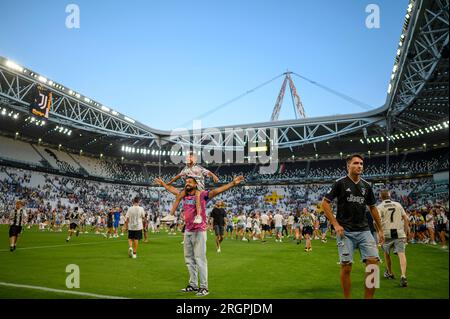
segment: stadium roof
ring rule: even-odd
[[[159,156],[151,157],[157,150],[165,151],[168,155],[174,142],[187,146],[197,145],[207,149],[240,151],[249,143],[268,139],[277,141],[280,156],[286,158],[312,157],[316,154],[334,156],[342,152],[380,152],[397,149],[403,151],[419,148],[448,146],[448,80],[449,0],[426,1],[411,1],[406,11],[403,30],[395,56],[389,89],[385,105],[369,112],[344,115],[238,125],[218,128],[206,133],[203,129],[200,134],[195,130],[177,133],[153,129],[80,94],[40,75],[5,58],[0,57],[0,130],[2,134],[53,145],[97,155],[101,153],[113,157],[125,157],[143,161],[157,161]],[[30,104],[38,85],[52,93],[53,104],[48,120],[30,115]],[[256,135],[251,133],[256,128]]]

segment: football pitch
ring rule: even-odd
[[[67,232],[41,232],[36,229],[25,230],[19,239],[17,251],[9,252],[8,226],[0,225],[0,298],[104,298],[109,297],[165,299],[199,298],[192,293],[187,294],[179,291],[187,285],[188,275],[183,256],[182,234],[169,235],[164,231],[158,234],[149,233],[149,243],[140,242],[137,259],[128,258],[126,236],[116,239],[108,239],[92,233],[73,237],[69,243],[65,242]],[[277,243],[270,237],[265,244],[258,241],[246,242],[228,239],[224,240],[221,253],[216,253],[214,235],[208,231],[207,250],[209,286],[210,294],[202,298],[224,299],[297,299],[342,298],[339,276],[338,254],[334,238],[324,244],[317,240],[312,241],[313,252],[304,252],[304,241],[299,245],[287,238],[283,243]],[[383,279],[384,265],[380,267],[380,286],[374,297],[384,299],[449,298],[449,260],[448,251],[435,246],[417,244],[407,246],[408,270],[408,288],[399,287],[399,266],[397,256],[393,257],[395,280]],[[355,251],[355,260],[352,277],[352,298],[363,298],[363,264],[359,262],[359,253]],[[71,264],[78,265],[80,274],[80,288],[66,288],[66,278],[70,275],[65,268]],[[76,292],[80,294],[71,294],[65,292]]]

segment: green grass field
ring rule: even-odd
[[[8,227],[3,224],[0,228],[0,276],[0,298],[89,298],[89,296],[77,295],[6,286],[1,283],[26,285],[129,298],[162,298],[166,299],[197,298],[194,294],[185,294],[178,291],[187,284],[188,274],[184,263],[181,233],[171,237],[165,232],[149,235],[150,243],[140,243],[137,260],[127,257],[127,242],[125,236],[119,239],[105,239],[102,235],[84,234],[73,238],[69,244],[65,242],[66,233],[40,232],[36,230],[25,230],[19,241],[18,249],[14,253],[9,252],[8,237]],[[221,254],[215,252],[214,236],[208,232],[209,295],[204,298],[250,298],[254,299],[275,298],[291,299],[342,298],[339,280],[339,270],[337,249],[333,238],[325,244],[313,240],[313,251],[309,253],[303,252],[303,244],[297,245],[291,240],[276,244],[272,238],[267,243],[224,240]],[[400,299],[421,298],[449,298],[449,261],[448,250],[418,244],[407,246],[409,288],[400,288],[398,280],[390,281],[382,278],[375,298]],[[355,262],[352,277],[353,283],[352,298],[363,298],[363,263]],[[65,271],[68,264],[77,264],[80,268],[80,289],[67,289],[65,283],[68,275]],[[394,257],[394,274],[399,274],[398,258]],[[355,252],[355,261],[359,259],[359,253]]]

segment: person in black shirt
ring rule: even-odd
[[[369,207],[370,213],[374,220],[380,244],[384,243],[384,235],[382,230],[380,217],[376,205],[376,200],[371,185],[361,177],[363,169],[363,157],[357,153],[347,158],[347,165],[348,175],[336,181],[333,185],[331,190],[325,196],[322,202],[322,208],[336,231],[336,235],[341,267],[341,283],[345,298],[351,298],[351,274],[353,259],[353,253],[354,249],[359,248],[363,262],[367,265],[372,264],[378,265],[379,259],[377,245],[369,227],[366,212],[366,206]],[[365,286],[365,298],[372,298],[375,292],[375,288]],[[336,218],[333,214],[331,204],[337,198],[337,211]]]
[[[210,218],[214,219],[213,220],[213,227],[215,232],[216,238],[216,242],[217,252],[220,253],[221,251],[221,242],[223,241],[226,213],[224,209],[224,205],[223,201],[218,201],[215,206],[210,215]]]
[[[78,230],[79,225],[80,213],[79,215],[78,207],[75,207],[74,211],[70,213],[67,215],[70,221],[68,237],[67,236],[66,242],[70,242],[69,241],[76,230],[76,236],[80,235],[79,234],[79,228]]]
[[[24,202],[20,199],[16,201],[15,210],[12,211],[9,217],[9,222],[10,226],[9,230],[10,246],[10,251],[12,252],[16,250],[17,240],[22,230],[23,225],[26,223],[27,218],[27,214],[24,207]]]

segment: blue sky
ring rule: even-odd
[[[0,1],[2,16],[0,23],[0,54],[51,79],[154,128],[170,130],[282,73],[288,69],[375,107],[383,105],[407,7],[408,0],[350,0],[346,1],[326,0],[309,1],[295,0],[220,0],[198,1],[194,0],[126,1],[30,1]],[[269,121],[282,82],[281,78],[203,119],[201,124],[208,127]],[[308,117],[360,112],[365,110],[294,76],[295,83]],[[80,7],[80,29],[68,29],[65,25],[67,14],[64,9],[71,2]],[[365,25],[367,4],[376,3],[380,9],[380,29],[368,29]],[[294,115],[290,96],[287,91],[279,119],[294,119]]]

